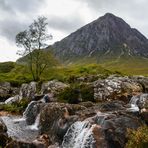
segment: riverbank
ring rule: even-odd
[[[4,102],[7,104],[12,105],[20,102],[22,98],[28,100],[30,100],[22,116],[14,115],[4,111],[2,113],[2,118],[8,129],[7,133],[19,145],[20,141],[29,145],[34,145],[38,148],[39,144],[49,147],[52,146],[56,148],[60,147],[65,148],[77,148],[81,145],[82,148],[89,147],[98,147],[99,144],[101,148],[106,148],[119,147],[124,148],[131,137],[128,136],[128,129],[137,130],[141,127],[147,127],[148,123],[148,78],[146,77],[126,77],[116,76],[112,75],[105,79],[98,79],[94,81],[89,81],[89,79],[78,79],[76,84],[66,83],[60,82],[55,80],[43,83],[39,88],[37,82],[32,82],[28,84],[23,84],[20,89],[19,95],[12,97]],[[143,132],[142,136],[147,133]]]

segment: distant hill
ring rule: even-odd
[[[52,50],[56,57],[58,57],[61,61],[66,63],[77,62],[85,61],[87,63],[92,62],[102,63],[102,62],[110,60],[114,61],[121,59],[134,57],[139,58],[139,57],[143,59],[148,57],[148,39],[137,30],[133,28],[132,28],[122,19],[112,14],[108,13],[94,21],[79,29],[65,38],[58,42],[57,42],[52,46],[53,50]]]

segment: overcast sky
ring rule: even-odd
[[[148,38],[148,0],[0,0],[0,62],[7,61],[15,61],[18,57],[16,54],[17,50],[20,50],[15,45],[15,37],[17,33],[26,29],[33,21],[35,19],[39,16],[43,15],[48,18],[49,28],[50,33],[53,35],[53,40],[48,42],[51,44],[63,38],[72,32],[73,32],[84,25],[94,20],[108,12],[112,13],[118,16],[123,18],[127,23],[131,25],[131,27],[136,28]]]

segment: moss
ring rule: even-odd
[[[126,148],[134,148],[132,147],[137,148],[147,148],[148,146],[148,127],[146,126],[141,126],[143,127],[139,127],[137,130],[133,130],[129,129],[128,131],[127,138],[128,136],[128,141],[126,145]]]

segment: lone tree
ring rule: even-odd
[[[27,58],[26,62],[28,63],[29,69],[33,78],[34,81],[39,80],[41,75],[49,65],[51,66],[55,64],[55,62],[53,56],[48,51],[42,50],[44,49],[48,46],[46,43],[48,40],[52,38],[52,36],[47,34],[47,27],[48,23],[47,22],[47,18],[43,17],[38,17],[38,19],[33,22],[29,27],[29,29],[21,32],[16,35],[16,43],[18,47],[24,48],[24,50],[19,50],[18,53],[20,55]]]

